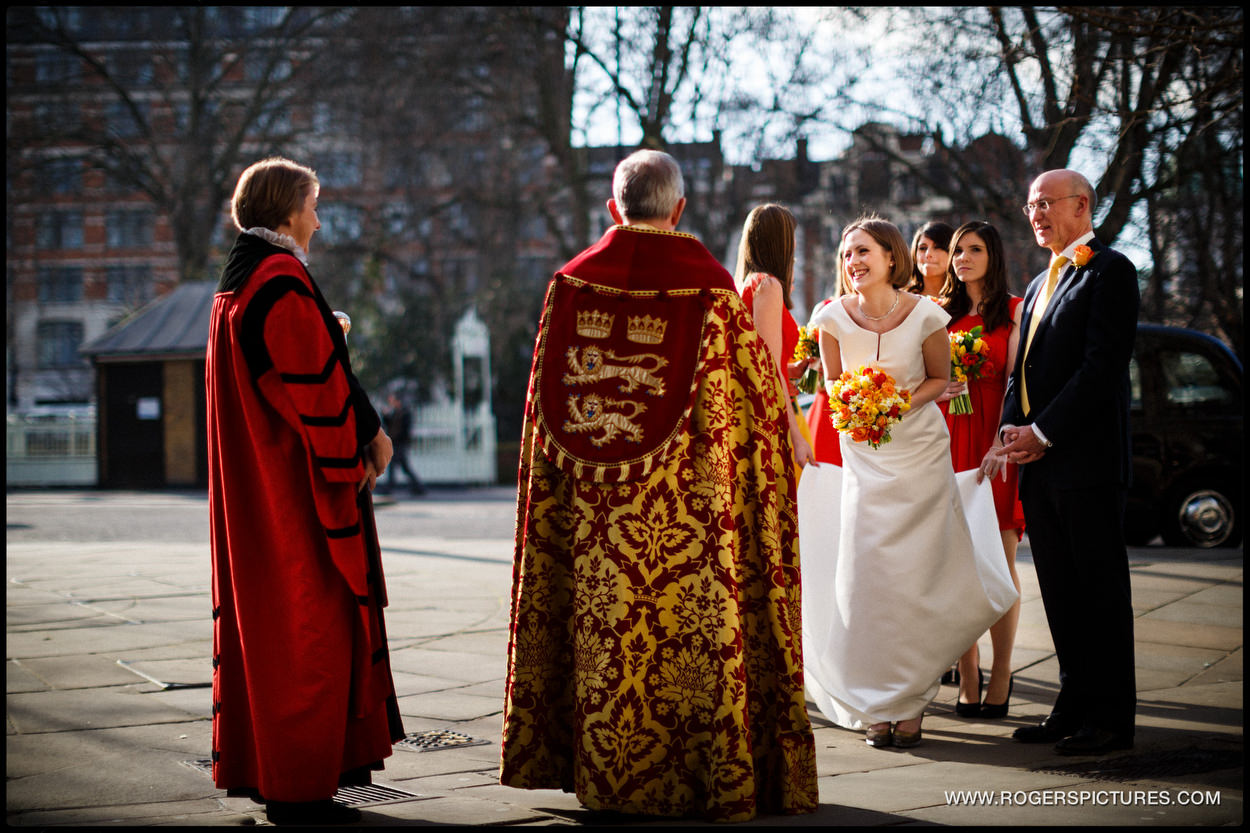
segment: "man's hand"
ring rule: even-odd
[[[371,491],[375,488],[376,481],[386,470],[393,456],[393,446],[389,437],[381,427],[374,438],[364,450],[364,457],[365,475],[358,485],[358,491],[367,488]]]
[[[1030,426],[1010,426],[1003,429],[1003,437],[1005,444],[1001,452],[1007,460],[1021,465],[1036,461],[1044,456],[1047,447],[1037,436]]]

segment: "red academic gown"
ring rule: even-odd
[[[217,787],[274,801],[314,801],[333,796],[342,772],[379,763],[403,734],[396,705],[382,618],[385,594],[369,494],[358,495],[357,484],[364,475],[362,448],[378,429],[378,418],[351,372],[344,335],[308,272],[288,251],[244,233],[232,251],[227,270],[244,260],[251,273],[233,290],[216,294],[212,311],[206,366],[214,630],[213,675],[213,774]]]

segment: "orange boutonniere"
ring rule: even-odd
[[[1092,248],[1087,245],[1080,245],[1075,248],[1073,261],[1076,267],[1079,268],[1086,266],[1095,254]]]

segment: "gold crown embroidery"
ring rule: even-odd
[[[607,338],[611,331],[614,320],[614,315],[597,311],[577,312],[576,332],[583,337],[599,339]]]
[[[639,317],[630,317],[627,321],[627,339],[640,344],[653,345],[662,343],[667,325],[667,321],[647,315]]]

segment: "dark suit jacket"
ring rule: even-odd
[[[1003,424],[1026,425],[1035,422],[1053,445],[1039,461],[1021,467],[1021,484],[1043,478],[1059,488],[1079,488],[1099,485],[1128,486],[1132,466],[1128,417],[1130,392],[1128,368],[1133,349],[1140,298],[1136,269],[1124,255],[1093,239],[1088,244],[1095,254],[1083,268],[1069,265],[1061,276],[1026,357],[1023,343],[1030,326],[1034,301],[1048,276],[1045,271],[1033,280],[1025,293],[1021,346],[1007,387]],[[1020,395],[1020,376],[1026,371],[1031,413],[1025,416]]]

